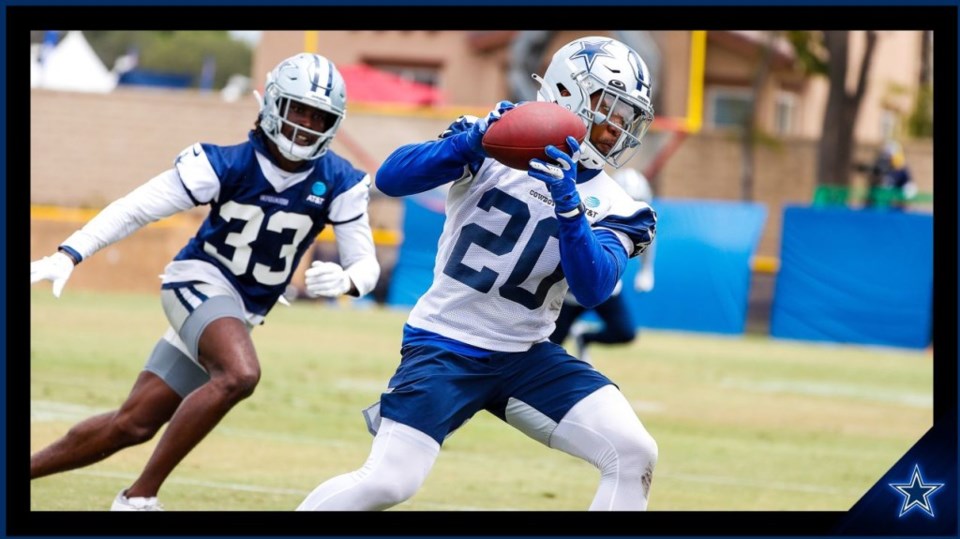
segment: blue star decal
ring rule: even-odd
[[[932,494],[943,486],[943,483],[924,483],[920,473],[919,466],[915,465],[913,473],[909,483],[894,483],[888,484],[893,488],[905,496],[904,503],[900,512],[901,517],[906,513],[915,507],[918,507],[932,517],[934,514],[929,498]]]
[[[596,42],[584,41],[580,42],[581,50],[573,54],[569,59],[583,58],[586,64],[587,70],[590,71],[596,57],[601,56],[613,58],[614,56],[603,48],[610,43],[610,40]]]

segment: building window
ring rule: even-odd
[[[751,90],[740,88],[718,87],[708,89],[708,120],[711,127],[722,128],[741,127],[748,116],[752,106],[753,99]]]
[[[776,97],[774,120],[774,126],[775,132],[779,135],[788,135],[793,134],[794,115],[795,115],[797,99],[795,94],[788,92],[779,92]]]

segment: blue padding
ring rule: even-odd
[[[742,334],[745,326],[750,277],[750,261],[760,237],[766,216],[766,208],[760,204],[713,201],[659,199],[652,204],[658,213],[657,251],[655,257],[655,286],[653,291],[640,294],[631,289],[639,264],[635,258],[628,263],[623,290],[636,326],[728,334]],[[445,191],[439,189],[404,199],[403,241],[391,279],[387,297],[387,304],[401,307],[412,306],[428,289],[432,281],[438,239],[444,222],[443,205]]]
[[[825,208],[787,207],[784,212],[781,252],[781,266],[777,280],[771,322],[771,336],[782,338],[919,348],[927,347],[931,338],[933,271],[933,216],[928,214]]]
[[[445,218],[444,205],[446,190],[439,188],[421,194],[404,197],[403,243],[400,248],[390,281],[386,300],[389,305],[401,307],[413,306],[416,302],[429,288],[432,282],[434,265],[440,236]]]
[[[727,334],[742,334],[745,328],[751,271],[750,261],[758,243],[766,218],[766,208],[761,204],[720,201],[656,199],[652,204],[658,214],[658,227],[654,265],[655,283],[653,290],[647,293],[638,293],[632,287],[639,263],[632,259],[627,268],[623,290],[636,325],[643,327]]]

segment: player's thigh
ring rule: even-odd
[[[509,372],[503,377],[501,390],[493,404],[487,409],[522,432],[546,445],[552,432],[563,418],[576,404],[602,387],[613,384],[611,380],[587,363],[567,353],[562,347],[551,342],[544,342],[533,346],[529,351],[517,354]]]
[[[497,378],[495,370],[485,361],[467,357],[434,346],[406,346],[401,350],[402,358],[399,367],[389,382],[387,392],[381,395],[379,414],[383,417],[416,429],[430,436],[440,444],[448,436],[477,412],[484,407],[496,390]]]
[[[173,336],[166,334],[164,339],[210,372],[211,368],[229,370],[258,368],[255,351],[250,336],[250,327],[246,320],[246,312],[238,297],[220,285],[200,282],[165,284],[160,294],[165,313],[171,325]]]
[[[604,322],[608,331],[615,333],[625,340],[632,340],[635,336],[636,331],[630,311],[623,294],[612,296],[606,301],[597,306],[595,310]]]
[[[151,353],[144,367],[144,371],[155,376],[146,378],[141,389],[141,381],[143,373],[135,386],[131,396],[135,393],[150,395],[163,393],[160,389],[155,388],[155,380],[161,380],[178,398],[177,403],[209,380],[209,374],[198,362],[187,355],[175,342],[180,341],[172,329],[168,329],[167,333],[157,343]]]

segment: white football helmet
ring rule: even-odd
[[[276,144],[282,155],[291,161],[314,160],[325,154],[346,113],[346,89],[344,79],[331,61],[318,54],[301,53],[280,62],[267,76],[260,112],[260,126],[267,137]],[[329,115],[325,131],[317,132],[287,120],[291,100],[322,110]],[[318,138],[308,146],[296,144],[298,134],[308,134]],[[281,131],[284,124],[293,128],[291,138],[287,138]]]
[[[591,169],[601,169],[605,162],[618,169],[638,151],[642,138],[655,117],[651,101],[651,76],[645,63],[633,49],[612,38],[600,36],[590,36],[577,39],[560,48],[554,55],[543,77],[532,75],[541,85],[537,100],[555,102],[581,116],[588,130],[587,138],[582,145],[580,163]],[[592,125],[605,123],[613,126],[621,133],[616,143],[606,154],[599,150],[589,139]],[[590,97],[597,92],[602,92],[594,109]]]

